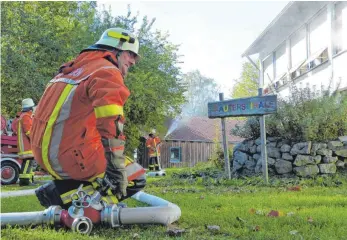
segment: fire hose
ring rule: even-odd
[[[141,191],[131,197],[141,202],[146,203],[152,207],[127,208],[117,204],[107,205],[102,201],[100,192],[96,191],[91,195],[82,190],[82,184],[77,191],[71,195],[72,199],[72,204],[67,210],[63,209],[59,206],[51,206],[43,211],[31,212],[5,213],[1,213],[1,227],[8,225],[15,226],[40,225],[44,224],[51,225],[58,227],[66,227],[82,234],[90,234],[94,225],[100,224],[114,228],[124,225],[135,224],[157,224],[168,225],[180,218],[181,214],[181,210],[177,205],[160,198]]]

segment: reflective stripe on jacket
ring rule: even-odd
[[[29,112],[22,112],[18,121],[17,136],[18,143],[18,147],[19,151],[18,154],[21,159],[32,158],[33,158],[33,154],[31,150],[30,139],[30,132],[32,125],[32,111],[27,111]]]
[[[33,121],[32,135],[33,135],[32,143],[34,156],[38,163],[47,171],[57,179],[70,179],[91,181],[105,173],[107,162],[105,158],[101,137],[108,138],[114,138],[118,135],[114,121],[123,115],[123,106],[130,93],[124,84],[122,75],[116,65],[116,59],[112,53],[104,51],[89,51],[81,54],[73,61],[63,65],[59,74],[49,82],[43,95],[36,109]]]

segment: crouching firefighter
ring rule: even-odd
[[[130,94],[124,83],[124,78],[128,72],[128,68],[134,65],[138,59],[139,43],[138,39],[128,31],[120,28],[112,28],[105,31],[97,43],[83,50],[74,60],[64,64],[60,67],[59,72],[48,84],[39,102],[33,119],[32,134],[32,148],[35,158],[40,166],[54,177],[53,181],[36,190],[36,194],[43,206],[59,205],[66,209],[71,203],[71,195],[83,184],[83,190],[89,194],[97,191],[102,192],[104,203],[115,204],[143,189],[146,182],[143,168],[139,165],[124,157],[125,136],[123,130],[125,119],[123,112],[123,107]]]

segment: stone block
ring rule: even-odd
[[[285,144],[281,146],[280,151],[283,152],[290,152],[291,148],[291,146],[287,144]]]
[[[329,174],[336,173],[336,165],[334,164],[320,164],[318,165],[320,172],[320,173],[325,174]]]
[[[288,173],[292,172],[293,168],[292,164],[291,162],[279,159],[278,159],[275,164],[275,168],[277,172],[277,173],[282,174]]]
[[[294,165],[297,166],[314,165],[320,163],[321,159],[321,156],[319,155],[315,156],[305,155],[297,155],[294,162]]]
[[[303,177],[313,176],[318,174],[319,173],[319,169],[317,165],[308,165],[306,166],[294,167],[294,169],[293,169],[296,174],[297,175]]]
[[[311,141],[307,142],[302,142],[294,144],[290,152],[292,154],[290,155],[305,154],[310,154],[311,149],[311,145],[312,145]]]
[[[288,153],[289,152],[284,152],[282,155],[282,159],[289,161],[293,161],[294,160],[293,156]]]

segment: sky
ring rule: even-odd
[[[263,31],[285,6],[289,2],[285,1],[190,1],[108,1],[103,0],[98,2],[99,7],[105,5],[107,9],[110,5],[114,16],[127,14],[127,5],[130,4],[132,11],[135,15],[138,11],[141,20],[143,15],[147,15],[149,19],[156,18],[153,28],[170,34],[169,41],[175,44],[180,44],[179,53],[183,55],[181,67],[184,73],[195,70],[199,70],[204,76],[214,79],[220,87],[225,96],[228,97],[230,90],[234,84],[233,80],[240,77],[242,69],[242,63],[248,61],[247,58],[242,58],[241,55]]]

